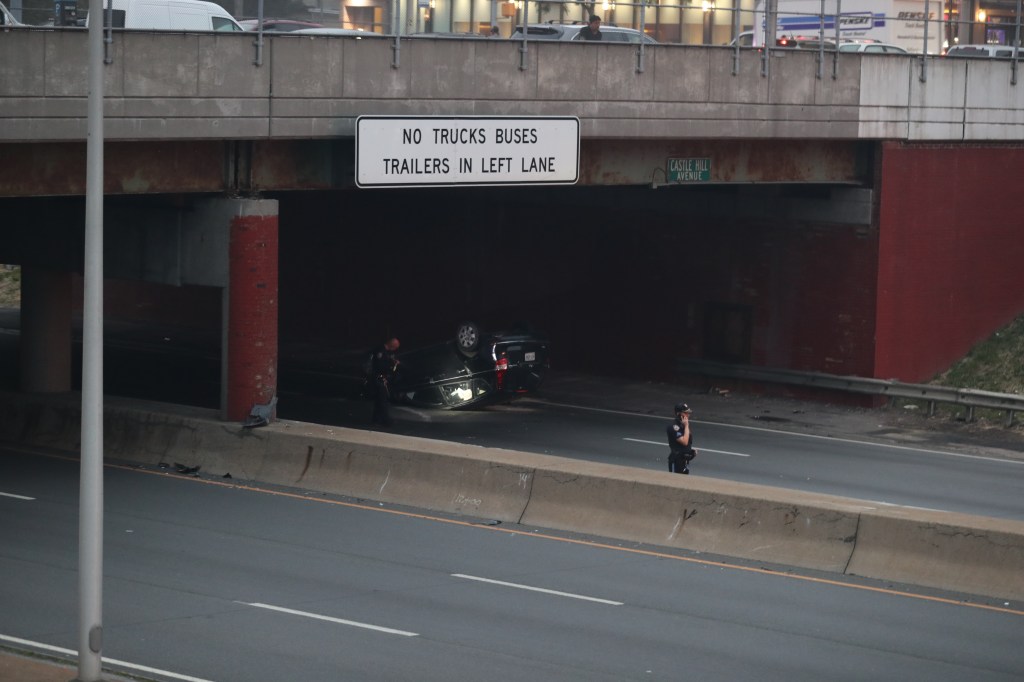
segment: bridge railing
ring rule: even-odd
[[[530,41],[524,69],[520,41],[398,38],[403,59],[395,68],[395,39],[323,35],[266,34],[263,60],[254,65],[256,35],[235,33],[188,33],[115,30],[104,75],[107,139],[236,139],[352,137],[356,116],[367,114],[510,115],[578,115],[583,137],[635,139],[775,139],[1017,141],[1024,138],[1024,89],[1005,87],[1007,76],[995,59],[933,59],[926,83],[915,76],[919,58],[899,55],[871,59],[845,54],[832,78],[813,77],[822,65],[815,50],[759,50],[674,44],[646,46],[645,69],[637,68],[639,46],[625,43],[590,45],[544,40]],[[82,29],[0,29],[0,141],[35,142],[84,139],[87,89],[87,32]],[[770,72],[764,72],[765,54],[772,60]]]
[[[1004,425],[1008,428],[1013,425],[1015,413],[1024,412],[1024,395],[1006,394],[981,390],[899,382],[894,380],[835,375],[823,373],[733,364],[703,360],[681,359],[676,364],[677,371],[682,374],[735,379],[742,381],[785,384],[795,386],[927,402],[929,416],[934,415],[937,402],[967,408],[966,421],[974,421],[976,409],[988,409],[1006,413]]]

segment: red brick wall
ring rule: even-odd
[[[227,328],[228,362],[226,384],[227,400],[225,420],[242,421],[254,404],[267,404],[276,393],[278,345],[278,216],[250,216],[235,216],[231,221],[229,255],[229,304]]]
[[[879,222],[880,246],[875,364],[875,376],[912,382],[925,381],[949,367],[973,346],[1024,311],[1024,211],[1020,198],[1024,185],[1024,145],[952,146],[883,144]]]
[[[686,325],[666,335],[685,342],[674,349],[665,348],[665,357],[715,357],[715,348],[708,348],[701,313],[711,305],[723,303],[750,306],[753,317],[749,364],[841,374],[870,374],[873,363],[873,336],[877,250],[877,236],[873,231],[848,224],[786,224],[767,222],[756,225],[708,226],[686,240],[686,248],[696,254],[686,274],[684,304],[694,301],[699,309],[691,322],[682,316],[679,321]]]

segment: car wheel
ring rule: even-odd
[[[468,356],[475,354],[480,342],[480,332],[479,328],[475,323],[469,322],[463,322],[458,327],[456,333],[456,344],[460,352]]]

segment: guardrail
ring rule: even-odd
[[[778,383],[838,391],[927,401],[929,417],[934,415],[936,403],[946,403],[967,407],[967,421],[973,421],[976,407],[1006,412],[1005,427],[1013,426],[1015,412],[1024,412],[1024,396],[969,389],[920,384],[911,384],[888,380],[774,368],[760,367],[690,359],[683,359],[676,362],[676,370],[682,373],[764,382]]]

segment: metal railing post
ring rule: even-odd
[[[263,60],[264,34],[264,27],[263,23],[264,11],[264,0],[258,0],[257,9],[257,36],[254,42],[255,52],[254,65],[258,67],[262,66]]]
[[[820,0],[819,23],[819,30],[818,32],[819,46],[817,61],[816,79],[823,80],[824,66],[824,34],[825,12],[825,0]],[[838,52],[838,41],[835,48]]]
[[[400,39],[401,28],[400,7],[400,0],[392,0],[392,27],[394,40],[392,46],[392,56],[391,69],[398,69],[400,66],[400,52],[401,48]]]
[[[1015,35],[1013,51],[1011,58],[1012,63],[1011,68],[1011,84],[1016,86],[1019,65],[1018,61],[1020,53],[1021,27],[1022,0],[1017,0],[1016,9],[1016,20]]]
[[[732,75],[737,76],[739,72],[740,60],[740,48],[739,33],[740,21],[739,6],[732,8],[732,32],[735,45],[734,44],[733,60]]]
[[[832,79],[835,80],[838,78],[839,47],[841,39],[841,0],[836,0],[836,7],[833,19],[835,34],[835,39],[836,49],[833,55]]]
[[[112,33],[112,23],[113,11],[112,4],[113,0],[107,0],[106,6],[104,12],[101,12],[100,16],[105,18],[104,54],[104,64],[113,64],[113,59],[110,50],[113,42]]]
[[[777,0],[766,0],[765,11],[763,41],[761,60],[761,77],[768,77],[770,70],[770,54],[775,42],[776,37],[777,15]]]
[[[523,10],[521,20],[522,43],[519,49],[520,57],[519,70],[523,71],[527,69],[528,65],[528,22],[529,0],[523,0]]]
[[[647,2],[649,0],[640,0],[641,4],[640,15],[640,27],[641,37],[637,52],[637,58],[636,73],[644,73],[645,46],[643,38],[645,34],[645,13]]]
[[[922,54],[920,58],[920,72],[919,79],[922,83],[927,82],[927,64],[929,37],[930,9],[930,0],[925,0],[925,14],[923,41],[923,47]]]

